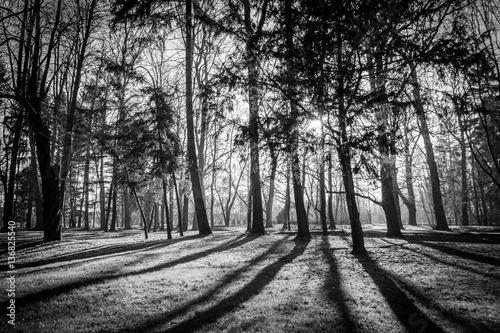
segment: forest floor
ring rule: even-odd
[[[181,238],[176,232],[170,241],[165,232],[151,233],[147,241],[140,230],[105,233],[98,231],[65,230],[63,242],[41,244],[41,232],[19,230],[16,234],[16,266],[15,327],[7,323],[6,308],[9,303],[6,289],[2,288],[0,299],[1,315],[0,332],[11,332],[290,332],[500,332],[500,228],[460,228],[451,233],[433,231],[427,227],[406,227],[404,239],[385,238],[383,228],[365,225],[365,243],[370,256],[362,258],[351,254],[349,230],[338,230],[326,236],[314,233],[311,242],[294,241],[295,234],[276,231],[260,237],[246,234],[241,227],[215,228],[212,236],[200,237],[190,231]],[[4,287],[8,276],[6,235],[1,233],[0,262],[0,278]]]

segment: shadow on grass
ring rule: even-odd
[[[72,290],[97,284],[109,280],[145,274],[157,271],[193,261],[217,252],[226,251],[241,246],[258,238],[257,236],[240,235],[239,237],[221,245],[207,250],[192,254],[158,265],[131,272],[114,274],[105,274],[84,280],[77,279],[74,281],[63,284],[53,288],[43,290],[16,298],[16,305],[22,306],[28,304],[40,301],[69,292]],[[0,303],[0,307],[7,306],[7,302]]]
[[[500,280],[500,277],[489,273],[483,272],[474,268],[474,265],[461,264],[457,262],[451,262],[434,255],[408,247],[404,244],[394,244],[383,238],[383,241],[392,245],[397,246],[404,250],[412,252],[444,265],[450,266],[467,271],[472,273],[481,275],[498,280]],[[424,246],[426,245],[416,242],[414,242],[409,244],[415,244]]]
[[[425,241],[421,242],[412,242],[426,247],[428,247],[443,252],[447,254],[457,256],[466,259],[480,262],[496,266],[500,266],[500,259],[473,253],[457,249],[452,248],[444,245],[430,243]]]
[[[223,316],[235,310],[242,304],[263,290],[274,278],[281,269],[303,253],[309,243],[308,241],[295,241],[295,245],[292,251],[272,264],[264,268],[248,283],[238,291],[231,295],[221,300],[216,304],[204,310],[196,312],[194,317],[185,320],[168,329],[162,331],[164,332],[180,332],[185,333],[194,331],[216,321]],[[280,243],[278,240],[264,253],[252,259],[247,265],[236,270],[227,276],[214,287],[205,293],[200,297],[174,310],[161,314],[153,316],[141,325],[126,329],[122,329],[121,332],[141,332],[155,329],[174,320],[177,316],[182,315],[212,300],[216,294],[230,284],[238,280],[241,275],[276,251]]]
[[[20,250],[32,248],[43,244],[43,241],[35,241],[33,242],[23,243],[20,245],[19,246],[16,242],[16,248],[15,246],[16,251],[20,251]],[[2,249],[0,251],[0,255],[9,253],[8,252],[8,248],[7,245],[3,246],[2,245]],[[5,270],[5,268],[4,267],[0,267],[0,271]]]
[[[426,306],[424,307],[431,309],[437,313],[450,320],[461,325],[465,328],[467,332],[494,332],[492,330],[482,323],[476,320],[471,320],[465,316],[454,313],[444,308],[436,302],[433,298],[428,296],[423,293],[417,288],[409,283],[405,281],[395,274],[387,271],[381,268],[378,269],[384,270],[385,273],[403,289],[413,297],[420,302]]]
[[[500,244],[500,234],[497,232],[445,232],[433,230],[421,231],[402,230],[403,234],[403,238],[411,242],[418,242],[422,241],[435,242],[455,242],[489,244]],[[385,238],[387,234],[386,230],[378,230],[369,229],[363,230],[364,238]]]
[[[341,330],[347,332],[357,332],[357,324],[353,321],[351,313],[347,305],[344,300],[344,292],[340,278],[340,271],[337,259],[336,259],[332,253],[335,249],[331,247],[328,237],[322,237],[323,242],[321,249],[324,256],[329,265],[330,275],[325,279],[324,289],[328,297],[333,304],[339,306],[344,324]]]
[[[365,258],[357,257],[359,262],[372,279],[398,319],[409,332],[416,332],[420,333],[425,332],[444,332],[441,328],[436,325],[428,316],[423,313],[397,284],[391,278],[389,274],[374,261],[370,258]]]
[[[97,247],[87,250],[60,255],[36,261],[26,262],[20,262],[15,265],[17,269],[37,267],[54,263],[60,263],[68,261],[87,259],[94,259],[100,257],[105,257],[113,255],[113,254],[128,253],[132,251],[145,250],[151,250],[157,248],[165,247],[176,243],[199,238],[203,238],[198,235],[193,235],[181,238],[166,240],[159,240],[136,243],[112,245]],[[7,267],[0,267],[0,271],[6,271]],[[20,250],[22,246],[16,248],[16,250]],[[43,251],[43,244],[40,250]],[[61,245],[65,243],[57,243]]]

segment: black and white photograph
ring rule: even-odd
[[[500,332],[500,0],[0,0],[0,332],[10,333],[247,333],[476,333]]]

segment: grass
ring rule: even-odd
[[[359,258],[350,254],[350,238],[347,231],[331,233],[327,237],[316,233],[310,242],[294,241],[294,234],[275,232],[259,237],[246,234],[242,228],[221,228],[205,238],[188,231],[183,238],[174,233],[174,239],[168,240],[164,232],[151,233],[149,240],[144,240],[141,230],[113,232],[66,230],[62,242],[42,244],[40,232],[20,230],[17,234],[16,327],[7,324],[8,317],[2,314],[1,331],[11,332],[404,332],[500,332],[500,233],[492,231],[463,229],[450,233],[435,232],[427,228],[407,228],[404,239],[385,238],[382,229],[365,226],[369,258]],[[2,282],[7,279],[6,234],[2,234],[0,272]],[[2,292],[0,299],[2,309],[8,305],[7,292]]]

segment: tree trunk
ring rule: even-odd
[[[72,142],[73,130],[75,119],[75,114],[77,107],[77,103],[79,92],[84,62],[86,55],[86,50],[88,45],[88,41],[91,33],[91,29],[94,16],[94,10],[96,6],[97,0],[93,0],[90,5],[88,12],[84,16],[87,20],[85,23],[82,41],[76,60],[74,80],[72,86],[72,93],[71,100],[66,117],[65,129],[62,150],[60,174],[60,184],[61,210],[63,209],[64,201],[66,178],[70,169],[70,166],[72,154]]]
[[[467,161],[466,142],[464,130],[462,123],[459,115],[460,127],[460,137],[461,159],[461,222],[463,226],[469,226],[469,216],[468,212],[469,204],[468,188],[467,171]]]
[[[301,178],[299,152],[299,134],[298,130],[299,112],[297,102],[294,98],[298,98],[297,88],[295,83],[296,79],[296,75],[293,66],[293,57],[295,56],[293,36],[293,21],[291,5],[291,0],[286,0],[284,6],[284,10],[286,30],[286,45],[288,57],[287,69],[288,79],[288,95],[290,106],[290,117],[293,123],[293,127],[291,135],[291,158],[292,180],[297,218],[298,233],[296,238],[301,239],[311,239],[308,223],[308,218],[304,203],[304,199],[303,180],[301,183]]]
[[[199,235],[207,235],[212,233],[207,217],[202,189],[200,179],[197,160],[193,117],[194,116],[192,100],[193,96],[192,89],[192,64],[193,60],[192,49],[192,31],[193,27],[192,20],[192,5],[191,0],[186,0],[186,11],[185,15],[186,21],[186,112],[188,151],[189,169],[191,177],[191,181],[193,194],[195,213],[196,214],[199,227]]]
[[[90,147],[91,143],[90,136],[90,131],[87,136],[85,160],[84,173],[84,192],[83,194],[85,198],[84,215],[84,230],[90,230],[89,211],[89,196],[90,188],[89,184],[90,162]],[[91,128],[92,121],[91,119],[89,126]]]
[[[210,187],[211,198],[210,201],[210,222],[212,227],[214,227],[214,211],[215,199],[215,195],[214,190],[215,192],[216,176],[216,163],[217,141],[217,137],[218,136],[214,135],[213,150],[212,174],[212,177]],[[231,179],[231,161],[230,159],[229,175],[229,179]],[[229,186],[229,191],[230,193],[231,189]],[[232,151],[230,151],[230,156],[232,153]],[[227,223],[226,226],[228,226]]]
[[[31,155],[30,159],[31,169],[31,178],[32,192],[34,196],[35,201],[36,217],[36,223],[34,229],[37,230],[43,230],[43,202],[42,198],[40,194],[40,189],[38,175],[38,169],[36,156],[36,152],[33,133],[29,133],[29,142]]]
[[[429,168],[432,193],[432,199],[434,208],[434,212],[436,220],[436,230],[446,231],[450,231],[445,214],[441,191],[440,181],[437,166],[435,159],[433,148],[424,108],[420,92],[420,87],[417,76],[416,69],[416,65],[412,62],[410,62],[411,76],[413,83],[413,92],[417,117],[419,121],[420,129],[421,134],[424,140],[424,144],[426,153],[426,160]]]
[[[116,232],[117,214],[117,191],[116,186],[113,187],[112,204],[112,217],[109,231],[112,232]]]
[[[481,216],[481,210],[480,210],[478,194],[477,187],[477,185],[478,187],[476,175],[477,175],[475,164],[476,166],[475,160],[473,156],[471,156],[472,182],[474,198],[474,203],[476,218],[476,225],[480,225],[482,219]]]
[[[339,149],[339,158],[342,169],[345,192],[345,196],[350,220],[353,244],[353,249],[351,253],[365,255],[366,251],[364,244],[364,239],[363,232],[359,216],[358,208],[356,203],[354,182],[352,174],[349,148],[345,142]],[[348,138],[345,134],[345,125],[341,125],[341,130],[345,136],[343,142]]]
[[[189,220],[189,199],[186,193],[184,193],[183,197],[183,201],[182,220],[182,229],[184,232],[188,230]]]
[[[403,202],[406,206],[408,210],[409,218],[409,225],[415,226],[417,225],[415,196],[413,180],[413,153],[410,149],[410,142],[408,136],[409,130],[407,125],[405,125],[405,138],[404,142],[405,160],[405,174],[407,194],[406,198],[402,196]]]
[[[251,232],[252,224],[252,219],[253,201],[252,188],[251,173],[251,169],[250,167],[249,174],[248,194],[247,214],[247,232]]]
[[[162,181],[163,189],[163,202],[166,220],[167,232],[167,237],[168,239],[172,239],[171,227],[171,223],[169,213],[167,195],[167,186],[166,181]],[[164,221],[162,217],[162,219],[162,223],[161,230],[164,230],[163,221]]]
[[[123,191],[123,199],[124,221],[124,229],[126,230],[130,230],[132,229],[131,222],[131,216],[130,199],[130,195],[128,187],[125,187]]]
[[[106,233],[108,230],[109,220],[109,216],[111,212],[112,206],[111,207],[112,201],[112,195],[114,187],[114,180],[113,178],[110,184],[108,199],[108,203],[106,212],[105,221],[101,227]]]
[[[338,91],[339,107],[338,118],[339,124],[340,136],[337,149],[342,170],[346,201],[350,219],[351,231],[351,235],[353,243],[353,248],[352,253],[363,256],[367,254],[364,243],[364,239],[363,232],[356,200],[354,183],[352,174],[350,145],[347,134],[347,111],[344,99],[344,79],[345,71],[342,56],[342,46],[339,44],[337,48],[337,59],[339,67],[338,83],[339,87]],[[338,36],[340,41],[342,39]],[[338,34],[340,35],[340,30]]]
[[[27,229],[31,229],[32,225],[32,219],[33,201],[33,196],[32,185],[30,184],[29,188],[30,192],[28,196],[27,210],[26,219],[26,223],[25,228]]]
[[[323,106],[320,106],[320,116],[321,126],[320,130],[321,140],[319,163],[318,169],[319,177],[319,186],[320,216],[320,220],[322,228],[322,235],[328,235],[327,214],[326,190],[325,177],[325,137],[323,125]]]
[[[334,230],[336,229],[335,221],[333,211],[333,183],[332,164],[332,160],[333,156],[331,150],[330,152],[329,150],[327,159],[328,167],[328,186],[329,190],[328,197],[328,218],[330,223],[329,224],[329,229]]]
[[[8,222],[14,219],[14,195],[15,183],[18,165],[17,161],[22,127],[24,116],[23,108],[21,107],[18,115],[14,125],[14,137],[12,143],[12,148],[11,153],[9,173],[6,191],[5,192],[3,216],[3,225],[1,231],[6,233],[8,229]]]
[[[400,227],[400,215],[398,216],[398,211],[396,204],[394,191],[395,187],[393,176],[393,169],[395,169],[395,161],[396,159],[391,150],[393,137],[391,133],[392,129],[387,127],[388,119],[393,116],[389,113],[389,107],[386,100],[387,93],[386,90],[386,83],[382,75],[384,69],[382,56],[377,55],[374,60],[372,56],[368,56],[370,84],[371,91],[376,94],[382,99],[382,103],[375,106],[376,118],[380,133],[378,139],[378,147],[380,158],[380,171],[382,199],[382,205],[385,215],[387,227],[387,237],[393,237],[402,238]]]
[[[31,125],[31,129],[34,135],[38,161],[42,183],[43,210],[44,232],[44,242],[57,241],[61,240],[62,236],[62,228],[60,218],[60,191],[58,173],[59,175],[59,165],[51,165],[50,160],[50,132],[44,123],[41,117],[42,109],[40,98],[36,97],[32,98],[30,105],[34,108],[29,113],[29,118]]]
[[[191,230],[194,231],[198,231],[199,229],[197,215],[195,214],[193,214],[193,221]]]
[[[152,220],[153,228],[153,232],[157,232],[158,218],[158,205],[155,201],[153,204]]]
[[[259,118],[259,103],[258,80],[258,70],[257,63],[252,54],[252,48],[247,47],[247,53],[249,53],[247,62],[249,81],[249,121],[250,143],[250,158],[251,168],[250,177],[252,193],[252,222],[251,233],[262,234],[266,233],[264,225],[263,214],[263,208],[260,171],[259,132],[258,128]]]
[[[392,166],[392,162],[386,162],[382,161],[381,169],[382,199],[383,204],[382,206],[385,214],[387,225],[387,237],[402,237],[400,226],[397,216],[396,204],[394,198],[394,187],[392,175],[391,171]],[[389,158],[387,154],[385,158]]]
[[[182,210],[181,206],[179,190],[178,189],[176,177],[174,172],[172,175],[176,197],[177,208],[178,222],[178,227],[180,236],[183,236],[182,217]]]
[[[174,191],[175,187],[173,185],[169,185],[169,205],[170,221],[170,225],[172,230],[175,229],[174,218],[174,195],[175,195]],[[172,182],[173,184],[173,179]]]
[[[286,192],[285,196],[284,215],[285,225],[283,226],[284,230],[286,226],[288,231],[291,231],[290,210],[291,203],[290,182],[290,162],[287,163],[286,178]]]
[[[271,170],[269,190],[269,196],[266,209],[266,227],[270,229],[273,225],[272,221],[273,213],[274,196],[275,186],[275,180],[277,168],[277,159],[278,157],[275,151],[273,144],[269,144],[270,153],[271,157]]]
[[[146,216],[145,218],[144,212],[142,208],[142,206],[136,192],[135,187],[130,185],[130,181],[129,184],[135,199],[140,212],[141,220],[142,222],[143,220],[143,225],[144,229],[145,239],[148,239],[148,234]]]

